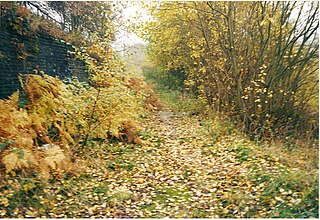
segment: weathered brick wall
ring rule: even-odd
[[[42,69],[47,75],[56,76],[62,79],[73,76],[77,76],[82,79],[86,77],[86,69],[85,65],[82,61],[76,60],[70,57],[68,50],[73,51],[72,46],[58,40],[43,31],[39,31],[31,36],[26,36],[19,34],[3,21],[0,26],[0,98],[6,98],[18,89],[20,89],[20,84],[18,78],[18,74],[35,73],[35,68],[39,73]]]

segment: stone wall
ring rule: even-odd
[[[15,31],[12,27],[2,20],[0,27],[0,98],[6,98],[18,89],[20,89],[20,84],[18,78],[19,74],[33,73],[43,71],[47,74],[52,76],[56,76],[62,79],[69,77],[76,76],[82,79],[86,77],[86,67],[84,63],[71,57],[68,51],[73,51],[73,47],[69,44],[55,38],[51,36],[44,31],[38,31],[31,36],[29,35],[24,35]]]

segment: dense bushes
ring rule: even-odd
[[[187,77],[184,84],[206,102],[214,111],[223,112],[240,119],[244,129],[253,138],[276,136],[280,134],[287,134],[300,127],[303,134],[307,128],[315,135],[317,135],[318,116],[317,112],[318,76],[318,38],[317,29],[319,24],[318,19],[319,3],[263,2],[199,2],[165,2],[149,8],[154,19],[146,25],[143,32],[146,40],[150,42],[150,57],[157,64],[165,67],[166,72],[184,70]]]
[[[153,110],[159,108],[156,96],[150,88],[138,76],[126,72],[125,67],[109,48],[105,53],[103,49],[97,49],[103,59],[99,62],[95,59],[91,59],[87,53],[80,52],[75,55],[85,60],[89,66],[90,76],[87,82],[80,82],[71,79],[67,84],[42,72],[38,75],[28,74],[21,78],[23,90],[22,94],[26,94],[27,100],[23,100],[21,94],[19,99],[19,92],[14,93],[8,100],[0,100],[1,115],[0,120],[1,125],[0,129],[1,149],[0,153],[1,165],[8,172],[22,170],[26,173],[38,173],[45,178],[50,178],[50,170],[57,170],[61,173],[65,171],[77,171],[81,168],[75,155],[80,153],[87,145],[88,140],[96,139],[105,140],[113,137],[124,141],[141,143],[137,135],[139,128],[140,118],[145,114],[145,110]]]

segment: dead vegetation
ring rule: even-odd
[[[65,85],[61,80],[47,75],[42,72],[40,76],[29,74],[19,78],[23,89],[22,93],[26,96],[28,100],[22,100],[17,91],[8,100],[0,100],[0,108],[1,112],[0,119],[0,137],[1,145],[0,156],[1,172],[11,174],[17,171],[22,172],[27,176],[33,173],[37,173],[45,179],[50,179],[50,172],[54,170],[61,174],[67,172],[80,172],[83,163],[77,155],[81,154],[89,145],[90,140],[99,139],[106,141],[112,137],[130,143],[142,144],[137,134],[140,128],[141,118],[148,110],[156,110],[160,108],[156,95],[148,85],[144,83],[142,79],[133,74],[121,77],[121,63],[115,60],[113,64],[99,63],[91,60],[91,77],[89,82],[81,82],[75,81]],[[116,59],[109,54],[106,60]],[[26,102],[26,106],[20,107],[22,101]]]

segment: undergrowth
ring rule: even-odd
[[[30,74],[19,77],[24,91],[14,93],[8,100],[0,100],[0,139],[1,143],[0,156],[0,165],[1,173],[14,174],[21,170],[26,178],[35,172],[43,178],[48,180],[51,176],[51,171],[56,171],[61,174],[68,172],[75,173],[81,171],[84,163],[77,156],[83,154],[84,149],[96,147],[90,144],[90,140],[97,140],[106,141],[114,138],[120,141],[140,143],[138,135],[141,119],[146,112],[160,108],[156,95],[138,75],[126,72],[125,66],[110,49],[105,51],[99,42],[87,49],[87,53],[76,49],[75,56],[85,61],[89,68],[89,79],[85,82],[80,82],[75,79],[71,80],[66,84],[57,78],[49,76],[42,72],[38,75]],[[99,62],[88,55],[93,51],[101,58]]]
[[[155,87],[155,90],[159,96],[163,107],[169,108],[177,112],[181,112],[182,111],[187,112],[191,114],[198,114],[203,112],[207,110],[207,107],[203,101],[204,100],[197,99],[195,95],[189,92],[184,91],[183,78],[180,74],[175,75],[175,73],[171,73],[168,75],[164,73],[159,69],[146,68],[143,72],[147,82]]]
[[[158,70],[149,70],[144,71],[147,80],[151,83],[156,84],[156,89],[164,106],[175,111],[184,111],[192,114],[199,113],[199,124],[212,139],[212,144],[220,144],[229,146],[231,150],[236,153],[235,159],[242,163],[249,163],[252,169],[248,175],[249,180],[255,182],[257,189],[261,189],[262,193],[259,199],[263,204],[267,204],[274,208],[269,211],[268,216],[274,218],[317,218],[319,215],[319,183],[318,166],[319,156],[316,148],[318,141],[313,141],[311,145],[308,141],[305,141],[289,136],[282,140],[278,138],[269,139],[262,139],[258,138],[251,140],[247,135],[242,132],[237,120],[232,120],[225,115],[208,110],[201,100],[197,99],[191,94],[183,91],[183,87],[178,84],[174,87],[175,81],[170,81],[168,77]],[[265,158],[263,161],[268,162],[272,161],[276,164],[284,164],[279,173],[275,171],[271,170],[262,163],[254,163],[255,159],[260,157]],[[247,211],[246,218],[256,217],[259,211],[264,211],[255,206],[251,206]],[[247,195],[233,195],[225,202],[244,201]],[[211,154],[210,146],[202,150],[204,154]],[[241,140],[247,140],[244,144],[234,146]],[[195,217],[202,217],[201,213],[196,213]],[[232,215],[225,217],[232,217]]]

